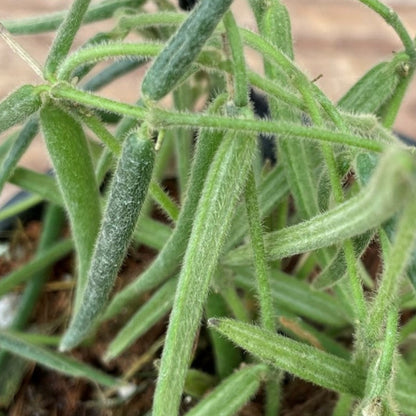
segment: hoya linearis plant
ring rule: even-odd
[[[31,196],[14,206],[0,210],[0,220],[11,217],[40,202],[47,202],[37,252],[25,265],[0,278],[0,295],[6,296],[23,286],[16,313],[9,327],[0,331],[0,406],[10,406],[31,361],[65,375],[84,378],[104,390],[109,402],[131,410],[128,398],[155,384],[152,407],[147,409],[154,416],[236,414],[258,392],[259,414],[278,415],[282,408],[287,373],[336,393],[336,402],[324,403],[326,415],[416,415],[414,350],[416,266],[416,162],[413,150],[400,142],[391,130],[416,68],[416,44],[395,12],[378,0],[360,0],[394,29],[404,48],[371,69],[335,104],[296,64],[288,12],[283,1],[248,0],[258,31],[237,27],[231,0],[169,1],[132,0],[95,2],[75,0],[68,11],[26,20],[2,22],[1,35],[42,79],[37,85],[23,85],[0,102],[0,132],[6,132],[0,147],[0,187],[9,181],[30,192]],[[52,265],[73,251],[72,295],[63,321],[33,328],[34,314]],[[102,97],[97,90],[146,63],[145,75],[137,84],[136,104]],[[45,141],[54,170],[53,177],[18,166],[21,158],[39,130]],[[41,67],[19,45],[16,35],[53,30],[57,31],[45,64]],[[98,33],[76,50],[71,47],[81,25],[112,17],[110,30]],[[371,243],[379,246],[380,275],[371,275],[361,260]],[[264,61],[264,74],[254,73],[248,67],[244,48],[256,50]],[[265,120],[256,117],[257,104],[249,100],[253,88],[267,98],[269,114]],[[274,165],[259,151],[258,136],[272,143]],[[154,254],[138,271],[131,258],[151,248]],[[84,362],[71,356],[74,347],[94,355],[96,359]],[[171,171],[173,158],[177,186],[167,191],[163,181]],[[103,70],[92,72],[97,61],[110,61]],[[70,236],[61,237],[64,222],[69,224]],[[140,345],[149,345],[138,357],[134,352]],[[171,97],[172,107],[160,102],[167,96]],[[202,356],[208,357],[209,366],[200,366]],[[169,321],[166,330],[156,323]],[[7,136],[7,130],[22,124]]]

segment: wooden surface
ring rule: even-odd
[[[287,0],[286,3],[291,15],[297,64],[313,79],[322,74],[318,84],[329,96],[332,100],[337,100],[364,72],[383,59],[390,59],[393,52],[401,49],[399,40],[391,28],[387,26],[383,20],[356,0]],[[41,82],[25,64],[0,39],[0,60],[1,64],[0,85],[0,99],[5,96],[14,89],[25,83],[37,83]],[[64,8],[71,0],[60,0],[58,4],[49,0],[1,0],[0,5],[0,21],[6,19],[32,16]],[[416,80],[410,89],[396,123],[395,128],[399,131],[416,138]],[[129,77],[116,83],[102,92],[107,97],[118,98],[128,102],[133,102],[138,98],[140,71],[136,71]],[[53,37],[50,33],[33,36],[20,36],[16,38],[36,60],[43,64]],[[396,10],[413,37],[416,33],[416,0],[391,0],[386,3]],[[42,171],[50,165],[42,142],[39,138],[34,143],[22,161],[24,165]],[[253,18],[247,6],[247,0],[235,0],[233,7],[236,17],[240,24],[251,29],[255,28]],[[111,28],[111,20],[83,28],[76,40],[74,47],[79,45],[99,28]],[[249,52],[251,68],[261,71],[262,63],[254,53]],[[1,195],[0,202],[5,200],[13,189],[9,187],[7,193]]]

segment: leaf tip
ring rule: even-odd
[[[207,322],[209,327],[218,327],[220,323],[220,320],[216,318],[209,318]]]
[[[72,335],[69,330],[67,331],[62,338],[58,348],[59,352],[65,352],[69,351],[77,346],[79,343]]]

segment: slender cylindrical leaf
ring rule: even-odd
[[[21,167],[17,167],[13,174],[8,181],[13,184],[33,194],[41,196],[48,201],[60,206],[64,205],[56,180],[52,176],[43,174]]]
[[[365,376],[362,370],[345,360],[312,347],[248,324],[228,319],[211,319],[208,324],[217,330],[235,343],[263,361],[285,371],[289,372],[303,379],[331,390],[354,395],[360,397],[364,395]]]
[[[215,331],[210,329],[209,334],[211,341],[215,363],[216,373],[221,380],[227,377],[238,367],[242,360],[241,351],[234,346],[231,342],[220,335]],[[223,297],[218,293],[209,293],[205,307],[205,313],[208,318],[215,317],[224,317],[229,316],[229,311],[226,303]]]
[[[58,11],[60,12],[51,13],[46,15],[16,20],[10,20],[2,22],[11,34],[32,34],[56,30],[64,19],[67,13],[66,11]],[[89,23],[105,19],[111,17],[118,8],[127,7],[139,7],[146,0],[107,0],[92,5],[85,14],[83,20],[83,24]]]
[[[400,80],[400,75],[398,68],[406,62],[408,58],[405,54],[401,53],[396,55],[394,59],[390,62],[381,62],[369,70],[338,102],[338,106],[348,111],[367,113],[376,113],[379,108],[383,105],[394,92]]]
[[[403,150],[395,148],[384,155],[370,183],[358,194],[349,200],[328,211],[309,220],[275,232],[265,234],[265,242],[266,250],[269,260],[280,259],[292,255],[332,245],[354,236],[361,234],[385,221],[399,209],[411,192],[415,169],[415,161],[411,154]],[[245,245],[227,254],[223,262],[228,265],[245,265],[250,263],[250,247]]]
[[[33,274],[41,271],[45,268],[53,264],[58,260],[69,254],[73,249],[73,240],[64,240],[45,250],[41,254],[28,262],[23,266],[0,279],[0,295],[2,295],[31,278]]]
[[[88,334],[93,329],[99,315],[105,306],[119,269],[125,256],[134,228],[147,193],[152,174],[154,162],[154,149],[153,142],[144,135],[146,127],[137,132],[132,132],[124,142],[122,154],[119,160],[111,186],[100,230],[98,234],[91,262],[85,289],[80,300],[80,304],[60,345],[61,351],[76,347]]]
[[[81,126],[74,118],[52,101],[43,106],[40,113],[41,124],[48,151],[54,167],[57,179],[69,217],[74,241],[78,258],[79,276],[76,295],[76,306],[79,302],[80,296],[85,286],[86,276],[101,218],[101,208],[99,192],[87,141]]]
[[[30,119],[19,133],[17,138],[14,142],[2,163],[0,169],[0,191],[2,190],[5,183],[9,179],[22,156],[27,149],[34,138],[38,132],[39,126],[38,118],[34,116]]]
[[[16,333],[0,331],[0,347],[5,349],[10,352],[26,359],[38,363],[43,366],[54,370],[60,373],[75,377],[82,377],[101,385],[108,387],[120,387],[123,382],[105,373],[79,361],[32,343],[30,343]]]
[[[162,250],[152,264],[134,281],[115,296],[109,305],[105,313],[105,318],[109,318],[120,312],[123,307],[138,297],[142,293],[155,287],[164,281],[168,277],[173,274],[179,265],[184,253],[191,229],[196,209],[204,182],[211,162],[223,137],[222,133],[214,133],[208,130],[201,130],[197,140],[194,160],[189,181],[189,185],[186,198],[182,207],[180,213],[176,226],[171,236]],[[211,110],[215,110],[223,101],[221,98],[212,104]]]
[[[242,406],[256,393],[260,386],[261,381],[267,375],[267,366],[261,365],[249,366],[244,367],[228,377],[186,414],[186,416],[230,416],[235,415]]]
[[[174,299],[177,282],[177,278],[171,278],[135,313],[114,338],[110,344],[105,355],[105,360],[110,360],[118,356],[136,340],[148,330],[157,322],[170,311]]]
[[[40,91],[39,88],[29,85],[24,85],[13,92],[2,101],[0,103],[0,132],[2,132],[13,126],[26,120],[31,115],[39,109],[41,105],[41,99],[39,95]],[[31,126],[32,130],[33,126]]]
[[[232,0],[202,0],[198,4],[155,60],[143,79],[141,90],[143,95],[152,100],[159,100],[169,93],[189,69],[192,63],[197,57],[205,43],[212,33],[224,14],[231,5]]]
[[[342,327],[348,325],[350,319],[348,315],[338,303],[335,297],[323,292],[319,292],[312,290],[308,284],[293,277],[278,271],[273,271],[271,281],[271,291],[277,310],[281,307],[297,315],[314,321],[320,324],[337,327]],[[249,271],[242,272],[238,269],[238,273],[235,279],[236,285],[247,290],[255,290],[256,283],[254,277],[249,275]]]
[[[222,246],[229,229],[236,205],[243,187],[251,164],[256,143],[254,136],[239,136],[229,133],[220,146],[210,167],[198,206],[189,242],[180,276],[174,304],[172,311],[160,368],[158,383],[156,389],[153,410],[153,416],[168,416],[177,414],[187,368],[192,349],[193,340],[201,317],[203,304],[207,296],[210,281],[215,271]]]

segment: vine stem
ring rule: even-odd
[[[83,48],[69,56],[58,68],[57,75],[58,80],[69,80],[74,69],[83,64],[116,57],[136,56],[143,57],[153,57],[159,54],[163,47],[161,44],[149,43],[137,43],[113,42],[111,43],[106,43]]]
[[[175,149],[180,195],[181,200],[185,197],[187,189],[192,157],[192,143],[193,133],[188,130],[181,128],[177,128],[174,132]],[[191,109],[192,105],[188,98],[193,95],[188,83],[185,83],[178,87],[173,93],[173,98],[176,111],[185,111]]]
[[[382,122],[383,126],[389,129],[392,128],[397,117],[398,112],[403,101],[406,92],[413,78],[416,68],[416,64],[412,66],[407,75],[400,80],[398,85],[382,117]]]
[[[389,311],[397,295],[399,285],[401,278],[410,258],[415,241],[416,219],[416,198],[413,194],[412,198],[405,207],[399,222],[395,236],[394,242],[391,248],[385,271],[384,271],[380,285],[369,315],[367,328],[368,340],[371,344],[377,341],[384,320],[386,316],[386,311]]]
[[[227,117],[201,114],[170,112],[156,107],[151,112],[143,107],[122,103],[79,90],[63,82],[55,85],[50,89],[50,94],[55,98],[67,99],[86,106],[100,109],[142,120],[149,118],[154,129],[184,127],[190,128],[199,127],[220,130],[226,130],[258,132],[277,134],[287,134],[299,138],[316,140],[324,142],[342,144],[367,150],[373,152],[382,153],[386,147],[385,143],[378,142],[348,133],[338,132],[320,128],[301,126],[283,122],[278,123],[269,121],[244,119],[236,119]]]
[[[156,128],[165,128],[181,126],[192,127],[202,127],[223,130],[229,130],[246,131],[288,135],[299,138],[309,139],[332,143],[337,143],[364,149],[369,151],[381,153],[386,148],[385,144],[344,132],[333,131],[321,128],[300,126],[292,123],[258,120],[226,118],[228,117],[183,113],[178,113],[170,112],[156,108],[152,112],[151,121]]]
[[[340,131],[348,132],[346,125],[338,110],[320,89],[315,84],[311,84],[304,76],[299,76],[295,78],[295,84],[302,95],[311,117],[315,125],[322,126],[323,122],[322,117],[316,102],[317,100],[334,124]],[[360,323],[365,319],[367,308],[364,294],[357,267],[353,244],[351,239],[348,239],[343,242],[343,250],[349,278],[349,283],[355,305],[355,309]],[[339,180],[335,157],[331,148],[327,143],[323,143],[321,148],[328,170],[331,187],[336,203],[341,204],[344,200],[341,182]],[[346,290],[341,287],[340,290]]]
[[[349,282],[356,311],[359,322],[364,322],[367,315],[367,308],[364,293],[358,271],[355,257],[353,244],[351,239],[348,239],[343,242],[343,249],[348,272]],[[344,197],[341,183],[339,179],[335,156],[331,148],[328,143],[323,143],[321,148],[328,170],[332,192],[333,192],[335,201],[338,205],[344,202]],[[305,84],[302,77],[298,86],[310,111],[309,110],[313,123],[322,127],[323,121],[318,106],[314,98],[310,87],[310,83]],[[344,131],[346,130],[344,122],[339,122],[338,111],[334,109],[334,116],[332,118],[337,127]]]
[[[75,0],[62,23],[59,27],[58,31],[47,58],[44,70],[45,79],[52,80],[58,67],[68,53],[71,47],[76,34],[81,26],[82,20],[89,6],[91,0]]]
[[[245,62],[243,46],[237,24],[231,11],[229,11],[224,15],[223,22],[225,26],[233,63],[234,89],[234,95],[233,99],[236,106],[239,107],[244,107],[248,105],[248,96],[247,79],[246,62]]]
[[[298,83],[309,84],[309,80],[305,75],[293,62],[289,57],[270,42],[257,34],[247,29],[240,29],[240,31],[243,41],[251,48],[262,54],[263,58],[268,61],[281,68],[289,77],[293,77]],[[319,88],[313,83],[311,87],[315,96],[318,97],[318,101],[327,114],[334,122],[339,124],[342,123],[342,119],[335,107],[332,103]]]
[[[397,34],[401,40],[405,48],[406,52],[414,63],[416,60],[416,52],[414,44],[408,32],[397,14],[394,10],[380,2],[379,0],[358,0],[362,3],[374,11],[382,17],[394,30]]]
[[[266,258],[263,237],[263,232],[261,223],[258,203],[256,186],[253,169],[251,169],[248,175],[246,186],[245,195],[246,204],[250,233],[252,247],[256,274],[259,297],[261,321],[264,328],[273,332],[275,329],[273,305],[269,280],[269,273]]]
[[[135,15],[123,15],[119,18],[118,27],[121,31],[131,31],[129,30],[140,28],[152,26],[177,26],[183,23],[187,16],[187,13],[167,12],[157,12],[149,14],[147,13],[142,13]]]
[[[50,88],[50,94],[55,98],[59,98],[69,100],[89,107],[96,108],[122,115],[133,117],[137,119],[144,120],[148,111],[142,107],[123,103],[95,95],[72,87],[68,83],[62,82],[57,84],[56,84]]]

